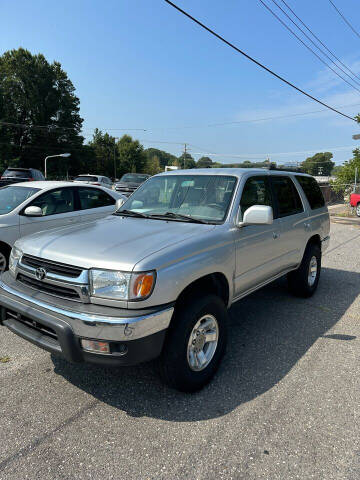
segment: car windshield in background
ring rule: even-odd
[[[141,183],[148,179],[149,178],[148,175],[134,174],[126,174],[121,177],[120,182],[131,183]]]
[[[79,176],[75,178],[74,181],[81,181],[92,182],[96,182],[98,181],[98,177],[92,176]]]
[[[3,173],[2,178],[31,178],[31,172],[28,170],[20,170],[8,169]]]
[[[3,215],[9,213],[26,200],[40,190],[36,188],[31,188],[16,186],[8,186],[0,189],[0,215]]]
[[[165,218],[171,220],[182,221],[201,220],[208,223],[222,223],[226,216],[233,194],[237,180],[236,177],[216,175],[163,175],[151,178],[132,194],[128,201],[119,209],[117,213],[124,211],[125,215],[138,214],[148,217],[156,218]]]

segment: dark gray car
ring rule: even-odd
[[[147,174],[131,173],[126,173],[128,174],[123,175],[119,182],[115,183],[115,190],[122,194],[126,196],[130,196],[138,187],[151,176]]]

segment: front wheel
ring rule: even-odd
[[[199,390],[209,382],[217,371],[225,351],[227,336],[226,332],[227,316],[227,310],[221,299],[213,294],[186,302],[185,306],[179,306],[171,325],[160,360],[160,372],[163,380],[169,386],[185,392],[193,392]]]
[[[8,266],[9,254],[4,250],[0,249],[0,274],[7,270]]]
[[[320,276],[321,268],[321,251],[318,245],[314,244],[310,244],[306,248],[302,261],[298,269],[289,273],[287,276],[289,289],[294,295],[305,298],[313,295],[317,288]]]

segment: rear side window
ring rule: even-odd
[[[271,176],[271,180],[276,201],[277,201],[278,213],[278,217],[284,217],[292,215],[303,212],[303,208],[301,200],[299,195],[293,182],[290,177],[282,176],[276,176]]]
[[[259,205],[272,206],[270,186],[268,177],[262,176],[254,176],[247,180],[243,189],[242,195],[240,203],[241,211],[242,216],[247,209],[254,205]]]
[[[31,178],[31,172],[28,170],[22,170],[8,169],[3,173],[2,177],[7,178]]]
[[[78,190],[80,202],[80,209],[83,210],[103,207],[113,205],[117,202],[113,198],[103,191],[95,188],[81,188],[81,186]]]
[[[298,175],[296,178],[300,184],[305,194],[310,206],[312,210],[319,208],[324,207],[325,203],[323,195],[319,186],[315,179],[311,177],[307,177]]]

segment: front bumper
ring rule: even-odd
[[[0,302],[1,312],[0,323],[16,334],[36,345],[52,353],[59,354],[69,361],[98,363],[106,365],[132,365],[150,360],[160,355],[165,337],[166,330],[170,323],[174,308],[170,305],[151,312],[141,311],[141,315],[133,311],[122,311],[122,317],[106,316],[106,307],[104,307],[105,315],[84,313],[74,311],[49,304],[11,286],[0,280]],[[110,343],[111,354],[90,353],[82,349],[80,343],[81,338],[106,341]]]

